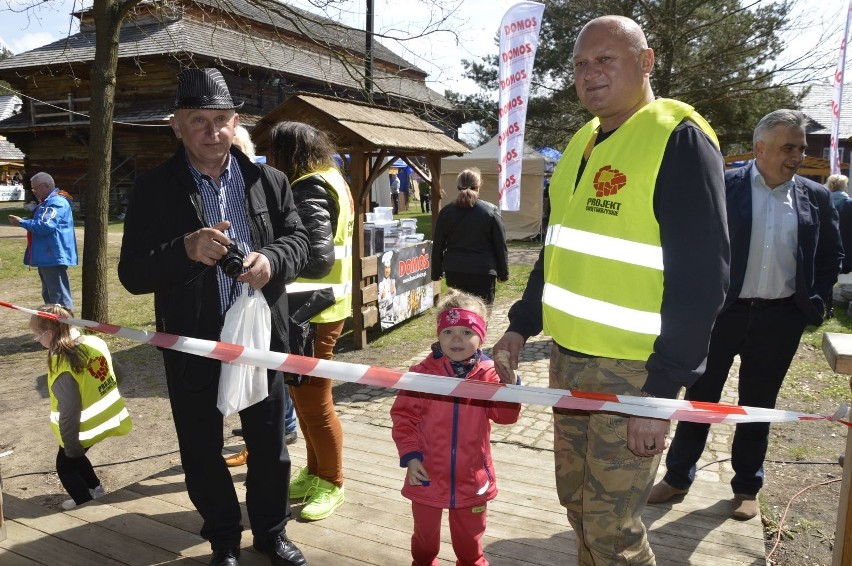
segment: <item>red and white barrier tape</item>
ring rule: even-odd
[[[258,366],[274,370],[380,387],[475,399],[532,404],[575,410],[612,412],[637,416],[704,423],[778,422],[828,420],[852,426],[843,407],[834,416],[823,416],[783,410],[681,400],[620,395],[460,380],[412,372],[402,372],[381,367],[332,361],[243,347],[235,344],[185,337],[159,332],[150,332],[69,317],[60,317],[0,301],[0,306],[148,344],[226,362]]]

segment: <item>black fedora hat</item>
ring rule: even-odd
[[[239,109],[243,104],[235,104],[231,96],[224,78],[218,69],[213,68],[195,69],[183,69],[178,78],[178,86],[174,109]]]

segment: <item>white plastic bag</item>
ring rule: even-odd
[[[271,317],[270,310],[263,294],[260,290],[256,290],[252,296],[248,295],[248,285],[243,283],[243,291],[226,313],[220,341],[263,350],[269,350],[271,337]],[[219,385],[217,407],[224,416],[228,416],[265,399],[268,395],[267,368],[222,362]]]

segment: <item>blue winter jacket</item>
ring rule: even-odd
[[[55,189],[34,209],[32,219],[20,221],[20,226],[26,229],[28,233],[28,242],[23,264],[35,267],[74,266],[78,263],[77,249],[71,205],[68,198],[61,195],[59,189]]]

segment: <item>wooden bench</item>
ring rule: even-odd
[[[847,437],[842,478],[842,485],[839,499],[833,558],[832,566],[852,566],[852,440],[847,430]],[[831,368],[837,373],[848,375],[852,375],[852,334],[824,333],[822,343],[823,352]]]

